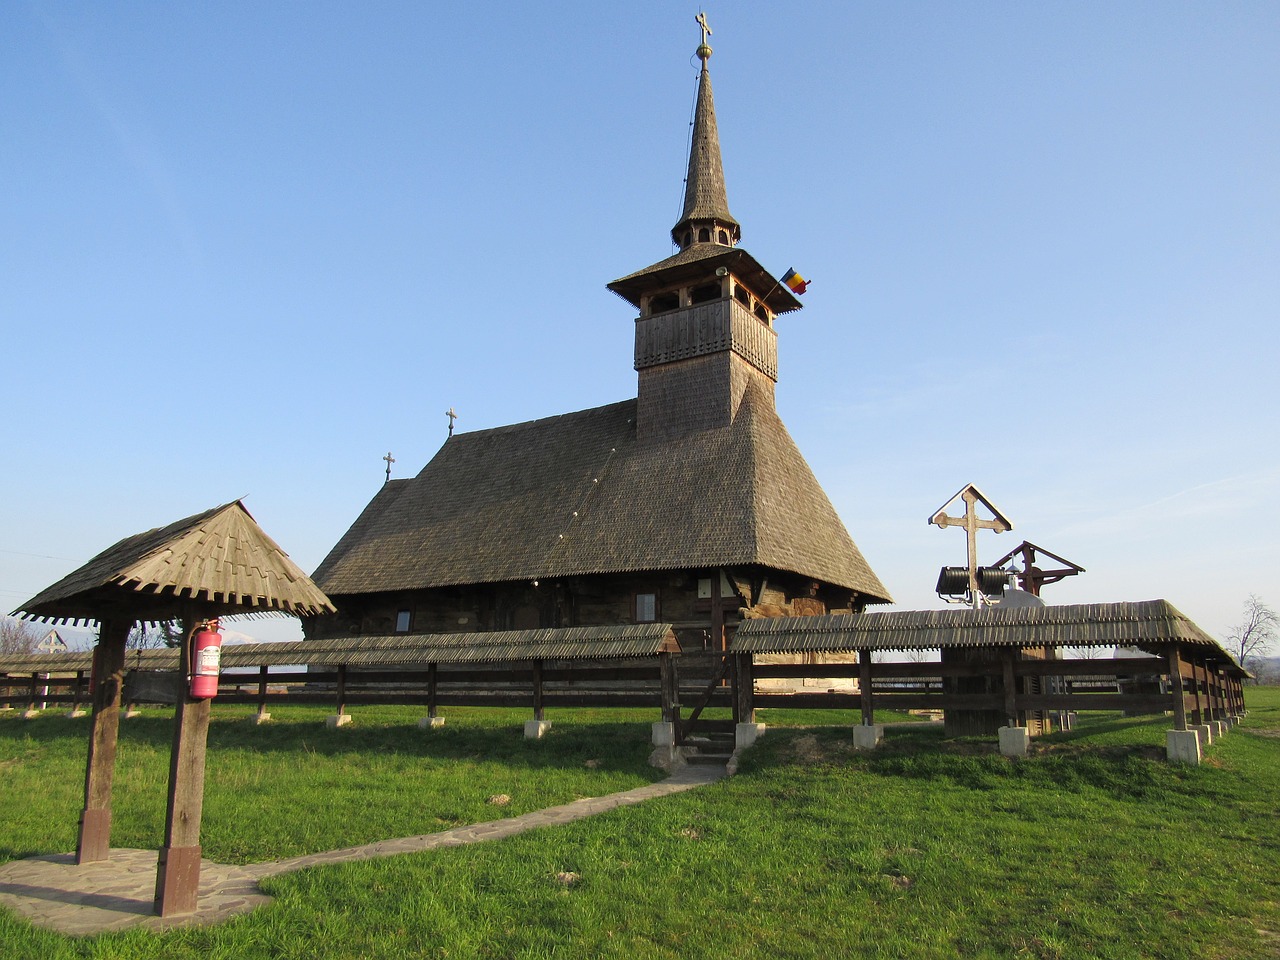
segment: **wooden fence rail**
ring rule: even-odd
[[[333,705],[339,715],[352,705],[388,704],[425,707],[432,718],[442,706],[510,706],[530,709],[539,717],[549,707],[661,707],[665,720],[697,705],[732,709],[735,720],[750,720],[756,708],[780,708],[861,710],[864,724],[873,722],[873,708],[893,710],[995,711],[1017,717],[1036,712],[1107,710],[1153,713],[1173,712],[1176,727],[1237,715],[1244,710],[1239,680],[1176,650],[1165,656],[1060,660],[1001,655],[999,662],[954,662],[920,661],[795,664],[755,663],[750,654],[729,655],[733,669],[723,669],[721,657],[663,654],[646,663],[535,661],[499,665],[419,664],[399,669],[331,665],[300,669],[246,666],[222,673],[218,703],[256,705],[261,714],[278,703]],[[0,675],[0,708],[25,707],[30,713],[53,706],[78,708],[92,696],[85,670]],[[126,701],[172,703],[177,675],[131,670],[126,679]],[[757,686],[760,680],[857,679],[859,688],[788,693]]]

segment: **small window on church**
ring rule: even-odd
[[[756,316],[767,324],[769,323],[769,316],[767,311],[764,306],[758,304],[754,312]]]
[[[709,228],[701,228],[699,232],[699,242],[710,242],[711,236]]]
[[[692,242],[693,237],[691,232],[686,232],[683,239],[683,246],[688,247]]]
[[[736,299],[744,305],[750,308],[750,296],[745,288],[740,285],[735,285],[734,295]]]
[[[676,292],[655,295],[650,301],[649,311],[651,315],[664,312],[675,309],[679,307],[679,297]]]
[[[634,618],[637,623],[657,622],[657,595],[652,593],[636,593],[634,597]]]
[[[409,632],[411,621],[411,611],[407,609],[403,609],[397,612],[396,623],[396,633],[405,633]]]
[[[712,283],[693,288],[690,292],[690,300],[692,304],[697,304],[707,302],[718,299],[722,296],[722,290],[719,283]]]
[[[718,233],[718,242],[723,245],[728,245],[729,241],[728,235],[726,231],[720,230]]]

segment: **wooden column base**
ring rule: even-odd
[[[81,814],[79,836],[77,844],[76,864],[109,860],[109,847],[112,816],[111,808],[84,809]]]
[[[162,847],[159,852],[155,896],[155,910],[158,915],[163,917],[196,912],[201,862],[201,846],[184,847]]]

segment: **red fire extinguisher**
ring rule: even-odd
[[[207,622],[197,630],[191,644],[192,658],[190,677],[190,696],[194,698],[207,699],[217,695],[220,664],[220,648],[222,641],[222,636],[217,630],[219,622],[215,619]]]

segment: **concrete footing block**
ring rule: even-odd
[[[1027,728],[1018,726],[1003,726],[998,729],[1000,755],[1010,757],[1024,757],[1028,754],[1030,738]]]
[[[883,739],[883,725],[877,724],[861,724],[853,726],[853,747],[858,750],[874,750]]]
[[[26,709],[22,714],[23,719],[33,719],[41,716],[43,711],[36,709]]]
[[[1228,729],[1228,723],[1224,720],[1218,719],[1210,722],[1213,729],[1213,734],[1215,739],[1224,736]]]
[[[1195,732],[1200,739],[1200,747],[1202,751],[1212,744],[1213,740],[1213,732],[1209,724],[1205,723],[1190,725],[1188,729]]]
[[[530,720],[525,722],[524,727],[524,735],[526,739],[541,739],[551,727],[551,722],[543,720]]]
[[[766,732],[766,725],[762,723],[738,723],[735,727],[735,749],[739,750],[753,745]]]
[[[653,723],[651,727],[651,744],[656,747],[673,747],[675,739],[675,724],[668,721],[659,721]]]
[[[1175,730],[1167,730],[1167,757],[1169,761],[1184,763],[1195,766],[1200,764],[1202,756],[1201,741],[1196,731],[1190,729],[1185,731]]]
[[[445,718],[436,716],[438,717],[425,717],[420,719],[417,724],[419,729],[428,730],[441,728],[445,726]]]
[[[354,721],[352,715],[343,713],[327,717],[325,723],[329,728],[334,729],[342,727],[350,724]]]
[[[127,706],[121,715],[123,719],[129,719],[140,715],[141,711],[133,706]]]
[[[255,725],[262,725],[271,721],[271,713],[263,711],[257,713],[253,716],[252,721]]]
[[[68,719],[77,719],[88,715],[88,711],[81,709],[76,709],[68,712],[66,716]]]

